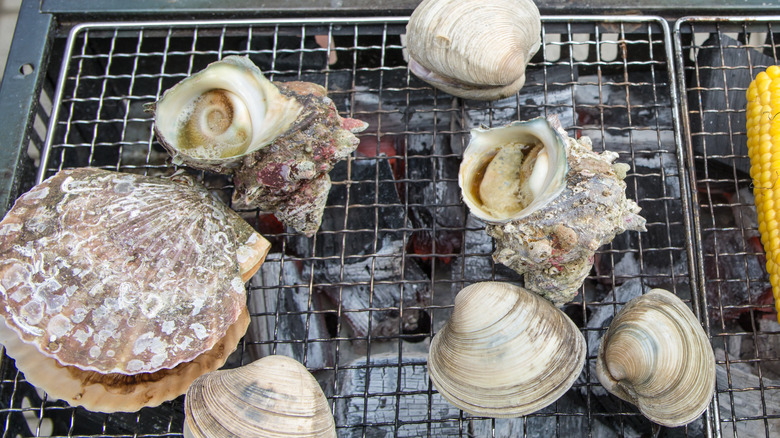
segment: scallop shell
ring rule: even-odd
[[[595,252],[599,247],[611,241],[615,235],[627,230],[645,231],[645,220],[638,214],[640,209],[635,202],[626,198],[624,178],[628,169],[627,164],[613,163],[619,156],[610,150],[599,154],[593,153],[589,137],[572,140],[561,127],[557,117],[548,119],[540,118],[491,129],[474,128],[459,171],[459,182],[464,200],[472,214],[487,222],[486,231],[495,241],[494,260],[524,275],[525,287],[559,305],[571,301],[577,293],[592,265]]]
[[[248,365],[235,369],[212,372],[196,379],[186,393],[184,438],[272,437],[336,437],[335,424],[327,399],[317,381],[302,364],[285,356],[267,356]]]
[[[462,410],[475,415],[500,418],[526,415],[553,403],[569,389],[582,370],[586,354],[585,339],[576,326],[564,313],[542,298],[517,286],[500,282],[483,282],[470,285],[457,293],[452,317],[432,339],[428,360],[428,369],[432,383],[445,399]]]
[[[186,363],[213,349],[237,323],[246,305],[244,282],[259,268],[269,248],[268,242],[202,186],[180,174],[167,180],[88,168],[61,171],[20,197],[0,224],[0,317],[21,342],[33,346],[41,356],[53,359],[60,365],[104,376],[145,376]],[[27,366],[38,366],[34,360],[27,364],[17,361],[18,368],[25,373]],[[53,388],[41,384],[46,391],[56,391],[56,381]],[[78,398],[67,400],[80,405]]]
[[[312,236],[319,228],[331,184],[328,173],[338,161],[346,159],[360,143],[354,134],[367,128],[367,124],[359,120],[340,117],[334,103],[321,85],[305,82],[271,83],[247,57],[229,56],[208,66],[204,70],[183,80],[167,91],[153,107],[155,112],[155,132],[159,141],[171,154],[175,163],[221,173],[232,174],[234,182],[233,205],[238,208],[256,208],[274,213],[283,223],[308,236]]]
[[[647,294],[629,301],[614,318],[600,344],[596,366],[597,376],[602,385],[612,394],[637,406],[642,413],[653,422],[671,427],[688,424],[700,416],[711,402],[715,387],[715,361],[712,348],[704,331],[691,310],[676,296],[662,289],[653,289]]]
[[[532,0],[423,0],[414,11],[407,26],[407,44],[410,71],[428,83],[452,95],[471,99],[494,100],[512,95],[524,85],[526,65],[541,45],[541,24],[539,12]]]

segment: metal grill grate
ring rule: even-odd
[[[653,429],[635,408],[605,393],[594,376],[597,342],[619,305],[650,287],[668,288],[699,310],[686,176],[683,169],[677,95],[672,64],[672,42],[666,22],[655,18],[603,17],[546,17],[543,21],[544,45],[528,67],[526,85],[518,96],[490,103],[460,100],[435,91],[409,73],[403,56],[405,19],[358,19],[85,24],[73,29],[67,42],[39,173],[41,179],[64,167],[89,166],[154,175],[171,173],[173,167],[153,136],[151,118],[142,108],[184,77],[229,54],[248,55],[273,81],[306,80],[324,85],[342,114],[370,122],[357,153],[332,171],[333,185],[321,231],[311,240],[285,231],[271,216],[255,211],[239,212],[273,243],[272,254],[249,284],[250,330],[226,366],[239,366],[271,352],[296,357],[314,373],[331,401],[339,436],[496,436],[637,436]],[[430,339],[448,318],[456,292],[469,283],[494,279],[519,282],[519,275],[491,261],[492,243],[461,202],[456,173],[471,128],[556,113],[571,136],[589,135],[597,151],[614,150],[632,167],[626,180],[628,197],[637,200],[648,222],[646,233],[626,232],[598,251],[595,264],[577,300],[564,308],[585,334],[589,349],[586,367],[572,389],[554,405],[520,419],[472,418],[443,401],[426,377],[425,357]],[[96,414],[49,399],[28,385],[5,357],[0,390],[5,436],[179,436],[183,422],[182,399],[132,414]],[[228,202],[232,183],[222,176],[191,171]],[[687,427],[667,431],[665,436],[700,436],[711,433],[708,414]],[[735,336],[752,337],[757,329]]]
[[[775,436],[780,430],[780,328],[776,320],[763,250],[759,240],[747,151],[745,120],[746,90],[751,80],[768,66],[778,63],[780,39],[780,17],[767,17],[759,19],[729,18],[686,18],[677,23],[675,35],[679,82],[684,85],[682,104],[686,136],[689,140],[689,155],[696,225],[699,230],[697,242],[701,255],[702,288],[707,300],[707,318],[718,365],[718,384],[716,394],[719,417],[718,428],[723,436]]]

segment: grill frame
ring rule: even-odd
[[[709,322],[705,316],[708,310],[706,293],[703,285],[698,284],[705,281],[703,247],[700,229],[700,218],[697,210],[689,207],[693,205],[698,205],[696,193],[696,175],[693,163],[693,153],[690,147],[690,131],[686,130],[686,140],[684,144],[682,130],[689,122],[686,117],[680,117],[680,108],[683,108],[683,113],[687,113],[687,105],[684,98],[681,102],[677,97],[677,87],[685,89],[684,75],[679,69],[675,70],[675,64],[683,66],[680,45],[678,41],[680,21],[675,28],[675,40],[673,41],[666,21],[656,17],[625,17],[611,16],[607,17],[593,16],[559,16],[555,17],[544,17],[543,22],[545,26],[554,24],[559,25],[569,23],[580,24],[599,23],[594,27],[599,35],[599,25],[604,24],[622,23],[623,25],[641,23],[651,23],[658,26],[663,35],[663,49],[665,53],[667,72],[669,76],[668,88],[671,92],[669,111],[672,115],[672,134],[675,144],[674,153],[679,175],[673,175],[679,179],[681,189],[679,198],[683,211],[682,220],[685,233],[685,251],[687,258],[688,270],[687,279],[693,292],[690,303],[694,311],[702,320],[705,327],[709,329]],[[298,25],[308,25],[312,26],[342,24],[347,25],[357,21],[361,24],[371,25],[398,24],[405,22],[406,17],[381,17],[364,19],[348,18],[299,19],[239,20],[195,21],[180,21],[162,22],[154,21],[135,23],[86,23],[75,26],[71,31],[63,53],[70,54],[77,34],[86,29],[97,29],[101,30],[140,27],[154,28],[159,27],[180,27],[185,28],[195,26],[211,26],[217,23],[230,23],[230,26]],[[67,73],[70,66],[68,59],[63,62],[57,85],[54,88],[56,92],[53,99],[54,104],[50,118],[51,126],[55,126],[59,119],[60,105],[65,84],[68,79]],[[54,135],[56,130],[50,127],[46,132],[46,137],[43,143],[43,149],[44,165],[40,166],[37,177],[39,181],[46,175],[46,164],[54,142]],[[720,436],[719,409],[709,409],[705,421],[706,435],[711,436]],[[463,435],[467,435],[466,419],[462,414],[459,418],[447,420],[458,424],[458,428]],[[609,106],[602,103],[600,108],[602,120],[600,127],[602,140],[606,137],[609,126],[605,127],[603,122],[604,110]],[[636,412],[627,407],[611,414],[618,416],[636,416]],[[170,430],[174,423],[173,419],[169,424],[167,431],[155,436],[176,436],[178,432]],[[589,420],[594,413],[596,418],[607,413],[596,412],[588,408],[586,415]],[[594,65],[599,72],[602,67],[606,67],[610,63],[597,60]],[[434,391],[429,385],[424,393],[430,401]],[[596,86],[599,90],[599,102],[603,99],[601,93],[604,84],[599,80]],[[311,276],[307,285],[310,289],[319,285]],[[536,416],[540,418],[550,416],[550,412],[530,416],[531,423]],[[621,251],[613,251],[609,249],[600,251],[613,256]],[[495,421],[491,421],[491,426],[494,433],[500,425]],[[566,416],[567,412],[560,412],[556,409],[552,416]],[[414,366],[421,365],[420,360],[402,364]],[[38,409],[39,419],[44,418],[44,409]],[[487,108],[492,117],[494,113],[493,108],[489,105],[481,108]],[[412,232],[413,228],[408,228],[401,231],[406,235]],[[429,413],[428,421],[429,429],[434,422]],[[591,304],[587,303],[582,308],[583,315]],[[571,61],[582,66],[589,61]],[[465,131],[461,126],[456,134],[462,135]],[[534,429],[530,426],[531,430],[525,429],[525,433],[532,434]],[[530,420],[525,418],[522,425],[527,426]],[[452,135],[452,132],[439,132],[443,135]],[[140,422],[142,415],[138,414],[136,423]],[[400,423],[396,414],[395,427]],[[23,409],[28,412],[35,412],[35,409]],[[241,345],[242,355],[246,346]],[[427,311],[432,309],[436,306],[428,306]],[[604,42],[595,42],[596,47]],[[408,156],[397,156],[408,160]],[[768,434],[769,424],[765,422]],[[392,394],[398,399],[399,393]],[[629,89],[631,80],[625,88]],[[588,363],[594,359],[589,356]],[[574,123],[572,127],[577,127],[578,123]],[[437,128],[433,128],[435,137]],[[18,381],[18,375],[12,381]],[[364,416],[364,434],[366,424]],[[593,433],[589,426],[588,433]],[[635,161],[632,154],[631,163]],[[762,417],[766,422],[766,414]],[[569,48],[576,43],[570,43]],[[408,82],[406,88],[411,88]],[[626,158],[621,154],[621,160]],[[657,85],[653,79],[653,86]],[[6,359],[3,366],[7,366]],[[690,187],[694,190],[685,190]],[[644,254],[642,249],[639,254]],[[461,252],[461,256],[467,255]],[[556,429],[560,434],[560,428]],[[632,144],[631,153],[634,148]],[[356,339],[345,339],[349,341]],[[338,368],[333,372],[338,372]]]

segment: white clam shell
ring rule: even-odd
[[[336,437],[335,424],[327,399],[318,383],[303,365],[291,358],[277,355],[265,357],[243,367],[209,373],[198,378],[187,391],[185,402],[185,421],[184,438],[271,437]]]
[[[643,414],[652,421],[670,427],[680,426],[691,422],[700,416],[708,406],[713,396],[715,385],[715,361],[712,348],[706,335],[693,313],[679,298],[667,291],[653,288],[648,294],[632,299],[615,317],[601,341],[597,361],[597,378],[607,390],[620,398],[636,405]]]
[[[541,23],[538,9],[532,0],[424,0],[414,11],[407,26],[407,49],[409,53],[411,71],[434,86],[456,96],[473,99],[492,100],[512,95],[523,86],[525,79],[525,69],[530,59],[539,49],[541,42]]]
[[[459,171],[458,181],[464,201],[474,215],[488,222],[499,223],[523,218],[542,208],[558,196],[566,186],[566,177],[568,167],[565,141],[546,119],[540,117],[526,121],[517,121],[505,126],[491,129],[477,128],[471,130],[471,138],[463,156]],[[479,186],[486,167],[501,149],[510,143],[519,143],[530,146],[542,143],[546,157],[545,162],[538,160],[532,176],[538,181],[534,183],[534,199],[522,210],[502,214],[498,214],[486,208],[479,195]],[[517,163],[518,169],[521,163]]]
[[[456,297],[452,317],[432,340],[428,360],[428,370],[434,386],[450,403],[471,414],[498,418],[522,416],[538,410],[554,402],[568,390],[581,372],[586,354],[585,340],[575,324],[564,313],[542,298],[517,286],[500,282],[474,283],[460,291]]]
[[[165,92],[155,106],[155,131],[160,142],[172,154],[175,163],[191,163],[197,166],[229,166],[232,161],[236,166],[241,158],[258,150],[271,143],[290,128],[302,110],[301,106],[294,98],[283,96],[278,90],[247,57],[228,56],[180,82]]]

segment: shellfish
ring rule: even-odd
[[[471,139],[464,153],[459,172],[459,182],[463,199],[471,213],[487,223],[486,232],[495,239],[494,260],[524,275],[525,287],[559,305],[572,300],[591,268],[596,250],[613,239],[615,235],[627,230],[645,231],[645,220],[638,214],[640,209],[635,202],[626,198],[624,178],[629,167],[622,163],[615,163],[618,154],[607,150],[601,154],[593,153],[590,138],[571,139],[561,127],[556,117],[547,120],[543,118],[515,122],[503,127],[488,129],[479,128],[471,130]]]
[[[336,437],[335,424],[327,399],[317,381],[302,364],[286,356],[275,355],[262,358],[239,368],[208,373],[195,380],[187,391],[185,401],[185,419],[184,438],[273,437]]]
[[[173,162],[205,170],[233,175],[234,184],[233,205],[239,208],[254,208],[274,212],[283,223],[308,236],[312,236],[318,229],[331,184],[328,173],[337,162],[348,157],[360,142],[354,134],[369,126],[360,120],[340,117],[333,101],[328,97],[325,88],[313,83],[293,81],[271,83],[248,57],[229,56],[209,65],[203,70],[183,80],[165,92],[157,102],[146,109],[154,111],[156,137],[173,158]]]
[[[461,290],[456,296],[452,316],[432,340],[428,360],[428,368],[431,381],[444,398],[457,407],[472,414],[500,418],[526,415],[553,403],[569,389],[582,370],[586,354],[585,340],[575,324],[560,310],[544,299],[515,285],[499,282],[483,282],[473,284]]]
[[[452,95],[470,99],[493,100],[512,95],[525,84],[525,67],[541,45],[541,24],[539,12],[532,0],[425,0],[419,4],[412,14],[406,30],[410,71],[424,81]]]
[[[258,269],[271,245],[234,212],[213,197],[206,188],[180,173],[170,178],[155,178],[88,168],[62,170],[20,197],[0,224],[0,340],[28,380],[53,396],[98,412],[133,411],[180,396],[196,376],[222,365],[249,325],[244,283]]]
[[[670,427],[685,425],[699,417],[709,405],[714,393],[716,372],[713,350],[704,331],[692,312],[678,297],[663,289],[653,289],[649,293],[631,300],[618,312],[601,341],[596,364],[596,374],[602,385],[612,394],[637,406],[644,415],[652,421]]]

